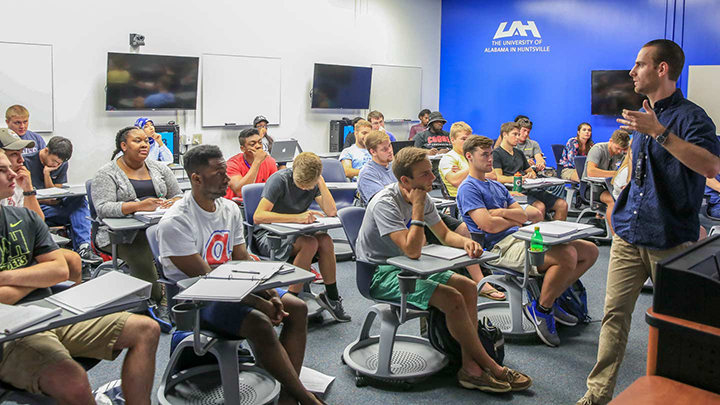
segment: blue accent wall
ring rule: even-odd
[[[522,0],[494,1],[443,0],[441,42],[440,110],[448,121],[447,131],[451,122],[464,121],[473,127],[475,133],[497,138],[501,123],[513,120],[517,114],[529,115],[534,125],[530,138],[539,142],[549,162],[555,165],[550,144],[563,143],[575,135],[578,124],[587,120],[593,127],[593,138],[596,142],[605,141],[618,126],[614,117],[591,116],[591,70],[631,69],[641,46],[649,40],[660,38],[673,39],[685,48],[687,64],[720,64],[720,24],[716,18],[720,13],[720,3],[700,0]],[[541,38],[537,38],[527,29],[525,37],[518,35],[500,39],[501,46],[493,45],[493,39],[501,22],[507,22],[506,32],[514,21],[534,21]],[[529,50],[516,45],[516,52],[486,52],[492,48],[504,47],[502,40],[533,40]],[[687,81],[681,76],[680,87],[686,92]]]

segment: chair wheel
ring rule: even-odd
[[[342,365],[347,365],[346,361],[345,360],[343,355],[341,353],[340,360]]]
[[[406,392],[412,390],[413,386],[414,385],[408,382],[403,382],[401,385],[401,389]]]
[[[367,382],[364,376],[359,375],[355,377],[355,383],[358,388],[367,386]]]
[[[322,313],[320,313],[308,317],[308,321],[314,323],[323,323],[324,319]]]

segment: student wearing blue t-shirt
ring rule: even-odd
[[[32,153],[45,148],[46,144],[43,138],[35,132],[28,130],[29,124],[29,112],[23,105],[12,105],[6,111],[6,121],[7,127],[16,133],[23,140],[34,141],[34,146],[25,148],[22,152],[23,154]]]
[[[709,195],[708,208],[708,214],[715,218],[720,218],[720,175],[706,179],[705,195]]]
[[[470,165],[469,175],[458,188],[457,203],[463,219],[471,232],[478,232],[485,235],[484,249],[500,254],[499,258],[488,263],[524,272],[525,242],[512,236],[527,219],[527,215],[502,184],[496,181],[485,179],[486,173],[493,171],[492,139],[482,136],[471,136],[464,143],[463,152]],[[555,326],[556,321],[569,326],[574,326],[578,322],[577,318],[565,312],[554,302],[562,293],[594,264],[598,256],[597,246],[587,241],[577,240],[566,244],[556,245],[546,252],[543,266],[531,266],[530,275],[544,275],[541,296],[525,307],[525,314],[533,323],[541,340],[551,346],[558,346],[560,342]]]
[[[354,125],[354,130],[356,141],[352,146],[343,150],[339,158],[343,165],[346,176],[355,182],[359,173],[363,166],[373,158],[365,147],[365,138],[372,130],[371,124],[365,120],[360,120]]]

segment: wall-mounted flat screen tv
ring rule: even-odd
[[[592,70],[592,115],[605,115],[616,116],[621,115],[623,109],[633,110],[637,110],[642,107],[642,103],[645,97],[635,92],[633,80],[629,74],[630,70]]]
[[[372,73],[372,68],[364,67],[322,64],[315,63],[314,68],[312,99],[311,107],[319,109],[369,109],[369,104]]]
[[[108,53],[107,72],[106,111],[137,110],[195,110],[197,101],[199,57],[187,57],[156,55],[117,53]]]

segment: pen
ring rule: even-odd
[[[230,270],[234,273],[254,274],[260,274],[260,272],[254,271],[235,270],[234,270]]]

